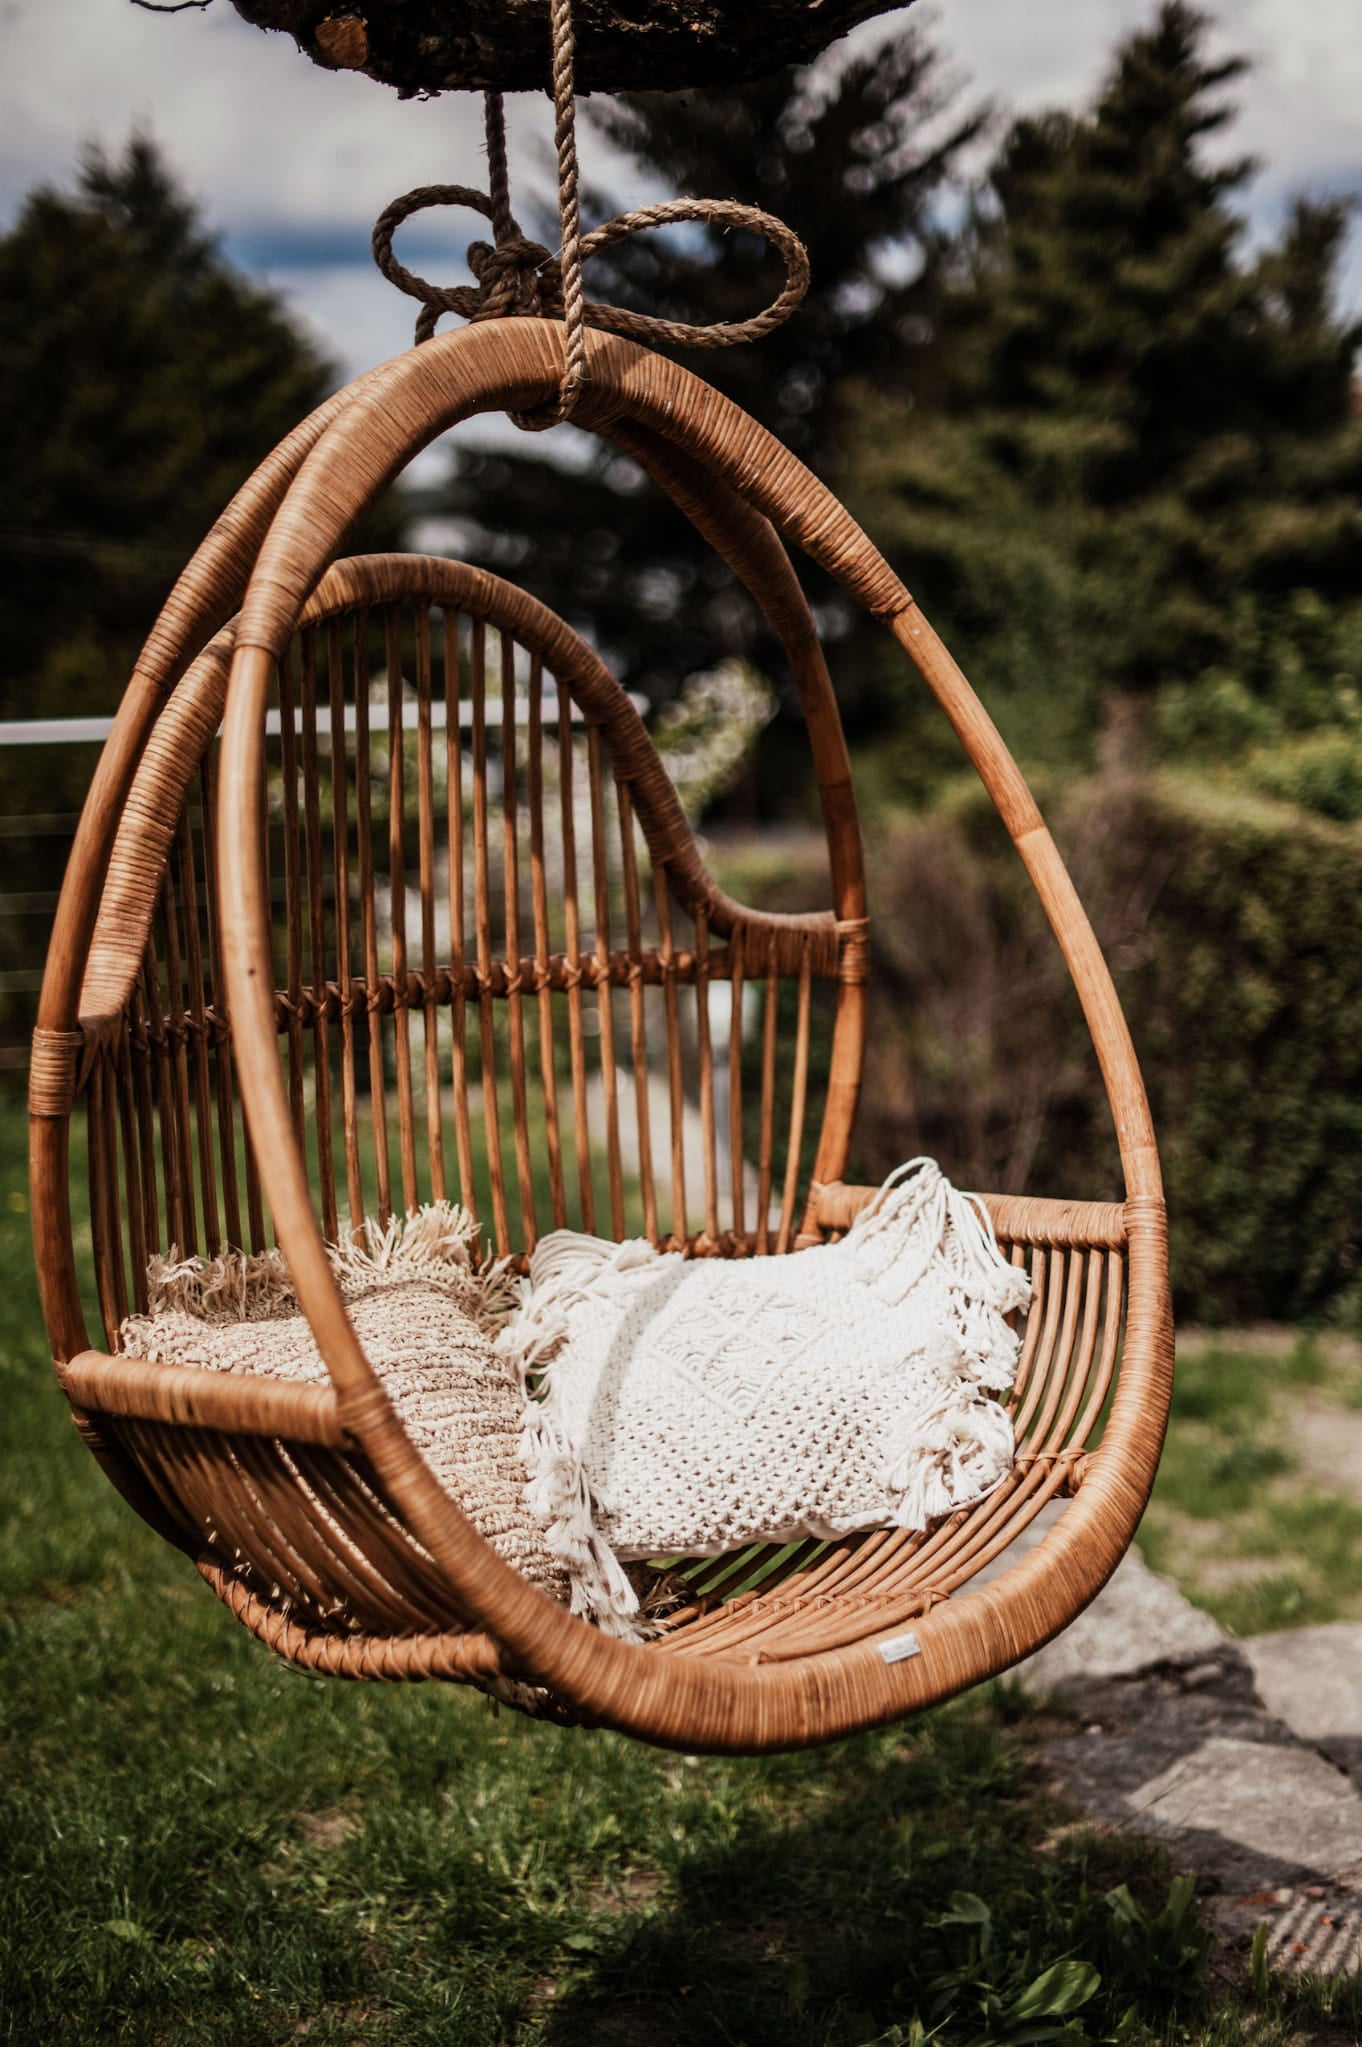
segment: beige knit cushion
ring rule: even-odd
[[[631,1565],[636,1559],[718,1555],[753,1544],[832,1539],[871,1528],[921,1529],[988,1494],[1011,1470],[1016,1446],[1004,1395],[1013,1382],[1031,1279],[1001,1254],[984,1211],[948,1183],[933,1160],[917,1159],[899,1170],[840,1242],[744,1260],[688,1259],[639,1240],[618,1244],[561,1230],[539,1240],[519,1309],[498,1340],[535,1395],[526,1408],[531,1498],[569,1564],[574,1609],[619,1632],[638,1614]]]
[[[447,1204],[435,1204],[385,1229],[368,1222],[363,1241],[332,1249],[332,1263],[356,1333],[410,1438],[448,1494],[503,1559],[556,1600],[568,1597],[566,1567],[548,1550],[542,1526],[528,1505],[522,1452],[523,1398],[517,1372],[494,1352],[492,1340],[512,1301],[505,1279],[478,1273],[469,1254],[477,1245],[477,1224],[466,1212]],[[252,1255],[230,1254],[214,1259],[154,1260],[149,1270],[149,1311],[123,1322],[123,1349],[149,1361],[319,1384],[329,1379],[279,1250]]]

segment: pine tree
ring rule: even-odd
[[[0,649],[0,717],[48,717],[115,711],[137,652],[176,576],[232,494],[270,450],[334,385],[334,372],[275,298],[230,268],[152,143],[136,137],[118,161],[90,152],[74,193],[35,190],[0,243]],[[92,766],[91,748],[9,749],[0,761],[0,813],[12,820],[49,812],[58,822],[80,806]],[[58,834],[6,836],[7,894],[51,891],[66,841]],[[23,1026],[3,981],[33,970],[38,924],[7,907],[0,921],[0,1035],[13,1039]],[[369,525],[370,534],[396,541],[401,521],[389,510]]]
[[[137,137],[118,162],[91,151],[73,196],[45,188],[32,193],[0,246],[0,382],[8,397],[0,433],[0,549],[5,593],[0,605],[0,715],[19,716],[114,709],[133,657],[175,575],[227,500],[264,455],[333,385],[334,373],[273,297],[229,268],[151,141]]]
[[[930,376],[931,314],[944,241],[936,210],[961,152],[982,130],[983,112],[956,115],[941,59],[917,30],[908,27],[824,77],[785,71],[742,90],[632,96],[586,106],[589,119],[657,186],[669,191],[749,199],[786,219],[810,249],[814,289],[791,321],[751,348],[689,352],[687,365],[748,409],[835,486],[841,470],[844,394],[852,378],[905,392]],[[749,603],[683,519],[610,447],[593,443],[582,464],[558,460],[558,450],[528,437],[513,451],[465,454],[434,509],[468,522],[475,557],[512,575],[531,562],[534,590],[601,643],[627,683],[659,698],[671,695],[684,675],[722,655],[740,653],[775,662]],[[780,263],[756,237],[743,233],[682,237],[652,233],[635,237],[591,261],[590,296],[685,321],[741,320],[769,302],[779,287]],[[586,209],[592,220],[622,211],[618,201],[593,193]],[[835,608],[834,591],[815,592]]]
[[[1261,630],[1277,634],[1303,590],[1332,603],[1352,597],[1362,570],[1362,433],[1353,404],[1352,365],[1361,330],[1336,312],[1336,280],[1347,211],[1335,202],[1298,202],[1278,245],[1252,259],[1235,202],[1254,166],[1211,160],[1207,143],[1234,119],[1225,91],[1244,73],[1244,61],[1206,56],[1207,20],[1177,0],[1167,0],[1148,29],[1128,40],[1090,112],[1020,119],[1006,134],[966,236],[955,284],[941,315],[949,380],[934,418],[865,392],[852,495],[992,696],[1015,692],[1014,728],[1091,734],[1100,706],[1197,679],[1242,652],[1246,605]]]

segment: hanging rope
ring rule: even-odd
[[[518,232],[510,207],[508,158],[507,153],[503,96],[499,91],[487,90],[484,95],[485,132],[489,171],[490,214],[496,242],[502,245]]]
[[[578,165],[575,136],[575,37],[572,16],[572,0],[551,0],[553,53],[553,88],[555,107],[555,144],[558,172],[560,254],[566,349],[566,367],[557,407],[558,417],[569,417],[587,376]]]
[[[489,90],[484,97],[490,191],[460,185],[423,185],[393,201],[378,218],[372,236],[373,256],[384,277],[423,305],[414,330],[417,345],[432,338],[440,315],[448,311],[472,322],[515,315],[561,319],[565,329],[565,372],[557,400],[533,413],[513,415],[517,424],[536,430],[571,417],[587,377],[586,326],[650,344],[719,349],[758,340],[789,318],[807,292],[811,274],[804,244],[782,220],[754,206],[735,201],[679,198],[632,210],[582,236],[580,224],[579,175],[575,136],[573,0],[551,0],[560,247],[557,255],[524,236],[511,210],[502,94]],[[765,238],[783,258],[787,274],[780,294],[765,309],[743,322],[685,323],[585,299],[581,273],[588,258],[640,231],[680,222],[700,222],[747,229]],[[483,215],[492,225],[495,242],[474,241],[466,252],[475,282],[472,286],[436,286],[401,265],[391,246],[396,229],[412,215],[429,207],[464,206]]]

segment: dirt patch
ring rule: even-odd
[[[325,1852],[337,1849],[351,1829],[353,1823],[343,1811],[330,1810],[322,1813],[305,1815],[300,1818],[298,1829],[299,1843],[306,1848]]]
[[[658,1895],[662,1880],[659,1872],[646,1868],[638,1868],[598,1879],[589,1886],[586,1895],[586,1903],[593,1916],[637,1912],[646,1909]]]
[[[1197,1577],[1201,1590],[1206,1594],[1234,1591],[1280,1575],[1294,1560],[1284,1552],[1276,1555],[1252,1555],[1245,1557],[1203,1556],[1196,1565]]]
[[[1308,1391],[1291,1403],[1286,1416],[1290,1431],[1290,1448],[1298,1461],[1301,1474],[1324,1491],[1347,1493],[1362,1500],[1362,1412],[1342,1405],[1320,1393]]]
[[[1188,1324],[1178,1330],[1178,1348],[1181,1355],[1211,1348],[1270,1356],[1288,1356],[1302,1342],[1302,1331],[1294,1324],[1266,1324],[1239,1326],[1229,1329],[1214,1329]],[[1338,1332],[1317,1331],[1310,1334],[1310,1343],[1331,1366],[1354,1366],[1362,1364],[1362,1340]]]

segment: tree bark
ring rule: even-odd
[[[492,87],[508,91],[548,88],[550,81],[548,0],[232,0],[239,14],[259,28],[287,32],[313,61],[325,68],[361,71],[409,97],[455,89]],[[909,0],[575,0],[578,91],[668,90],[736,83],[813,56],[859,22],[909,4]]]
[[[1153,751],[1151,730],[1153,707],[1152,693],[1145,691],[1132,691],[1112,688],[1105,691],[1100,702],[1096,751],[1099,770],[1104,776],[1115,780],[1139,778],[1150,769]]]

